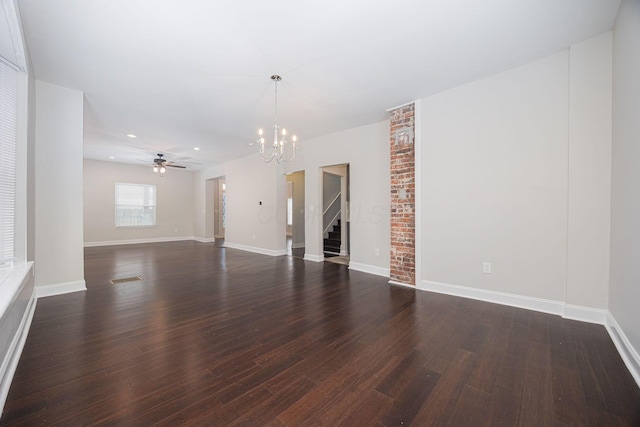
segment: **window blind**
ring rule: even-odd
[[[156,225],[156,189],[155,185],[116,183],[116,199],[115,203],[116,207],[115,220],[116,227],[144,227]]]
[[[16,176],[16,136],[18,72],[0,60],[0,266],[10,264],[14,258],[15,222]]]

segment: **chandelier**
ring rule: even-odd
[[[278,75],[272,75],[271,78],[275,84],[275,118],[273,126],[273,143],[267,146],[263,133],[263,129],[258,130],[259,137],[257,141],[262,159],[266,162],[271,162],[274,158],[278,163],[285,162],[289,162],[293,160],[295,156],[297,138],[294,134],[289,141],[287,137],[287,132],[285,128],[280,128],[277,122],[278,102],[277,89],[278,83],[282,78]]]

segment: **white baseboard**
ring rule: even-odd
[[[76,281],[60,283],[50,285],[36,286],[36,297],[39,298],[75,292],[80,291],[86,291],[86,284],[84,280]]]
[[[305,248],[305,243],[292,243],[291,248],[294,249]]]
[[[196,240],[196,238],[192,236],[180,236],[176,237],[165,237],[151,238],[137,239],[123,240],[103,241],[85,242],[83,247],[98,247],[103,246],[124,245],[137,244],[152,243],[169,242],[191,240]]]
[[[304,258],[304,260],[308,261],[317,262],[323,262],[324,260],[324,256],[320,255],[316,255],[305,253]]]
[[[640,387],[640,356],[627,337],[624,332],[610,312],[608,311],[605,326],[611,338],[626,366],[632,375],[639,387]]]
[[[431,281],[423,280],[422,285],[420,289],[445,294],[463,297],[478,300],[526,309],[548,313],[562,316],[564,313],[564,303],[557,301],[524,296],[493,291],[474,288]]]
[[[413,285],[412,285],[404,283],[391,280],[389,280],[388,283],[393,285],[405,287],[410,288],[415,290],[417,288]]]
[[[237,249],[249,252],[255,253],[272,256],[280,256],[288,254],[286,249],[277,250],[273,250],[262,248],[238,244],[230,242],[225,242],[224,247],[228,248]]]
[[[605,325],[607,317],[608,311],[604,309],[599,309],[568,304],[558,301],[544,299],[475,288],[423,280],[421,289],[434,292],[462,297],[489,302],[563,316],[563,318],[596,324]]]
[[[563,318],[602,325],[606,325],[608,311],[603,309],[598,309],[579,306],[565,304],[564,309]]]
[[[207,238],[195,237],[194,235],[193,240],[202,243],[211,243],[215,242],[215,238]]]
[[[26,309],[19,326],[10,344],[9,348],[0,368],[0,411],[4,408],[11,384],[21,355],[26,341],[37,303],[36,292],[34,289]]]
[[[377,275],[377,276],[388,277],[390,276],[390,269],[371,265],[350,261],[349,265],[349,269],[353,270],[367,273]]]

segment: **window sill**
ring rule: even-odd
[[[20,264],[4,269],[0,270],[0,317],[2,316],[13,301],[16,295],[20,290],[32,271],[33,265],[32,261]]]

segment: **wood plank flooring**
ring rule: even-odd
[[[459,426],[640,425],[640,392],[603,327],[562,319],[556,316],[388,285],[384,278],[348,270],[344,265],[308,262],[292,257],[268,257],[192,241],[85,249],[85,269],[88,291],[39,299],[31,328],[0,423],[4,425],[212,425],[287,426],[310,425],[351,426]],[[141,276],[144,280],[110,285],[110,279]]]

